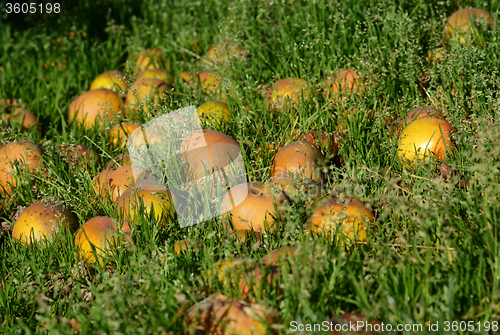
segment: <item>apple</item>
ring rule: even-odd
[[[170,86],[161,80],[156,78],[144,78],[134,83],[127,93],[126,102],[125,102],[131,112],[136,112],[142,108],[146,111],[150,111],[150,107],[149,104],[152,103],[154,107],[158,107],[161,103],[164,92],[170,90]]]
[[[195,249],[195,248],[200,246],[200,243],[196,241],[197,242],[191,241],[193,240],[183,239],[185,240],[181,240],[174,243],[174,251],[177,256],[180,256],[181,254],[186,252],[190,249]]]
[[[400,136],[400,142],[398,146],[398,157],[402,160],[404,165],[409,166],[411,163],[421,159],[427,161],[429,156],[432,155],[441,160],[446,160],[446,154],[450,155],[454,153],[454,148],[451,140],[451,136],[455,131],[451,124],[442,119],[431,117],[418,119],[410,123],[403,131]]]
[[[296,247],[284,247],[277,249],[273,250],[267,254],[267,255],[262,258],[262,262],[267,265],[271,266],[276,265],[281,265],[282,263],[288,259],[291,259],[295,257],[299,251],[300,250]]]
[[[143,50],[136,55],[135,70],[136,73],[139,73],[144,70],[149,69],[167,68],[166,60],[164,55],[162,51],[158,48],[151,48],[149,49]]]
[[[33,128],[38,132],[41,132],[41,125],[38,121],[37,117],[30,111],[24,108],[17,107],[12,110],[10,114],[7,114],[1,118],[9,122],[13,126],[19,127],[24,131],[28,131]]]
[[[46,239],[50,240],[55,231],[69,227],[74,230],[78,229],[78,224],[75,218],[71,212],[60,204],[58,204],[57,199],[45,199],[36,201],[24,210],[16,221],[12,233],[12,239],[29,245],[35,241],[42,242]]]
[[[279,223],[275,218],[278,214],[283,212],[288,202],[288,198],[283,191],[274,191],[269,185],[258,182],[248,182],[232,187],[225,195],[221,203],[221,208],[220,213],[229,213],[224,216],[223,222],[224,226],[228,231],[232,232],[227,216],[231,218],[232,224],[235,230],[253,230],[259,232],[265,230],[266,226],[270,229],[276,229]]]
[[[205,59],[210,62],[216,63],[222,63],[226,61],[231,57],[238,56],[242,57],[245,56],[245,50],[240,46],[233,43],[229,41],[225,41],[212,46],[209,50],[205,56]]]
[[[109,137],[111,142],[115,147],[119,145],[123,148],[127,146],[127,140],[130,134],[142,126],[137,123],[126,122],[128,123],[117,124],[112,127],[109,132]]]
[[[310,142],[301,140],[289,144],[281,148],[275,155],[273,159],[271,177],[283,172],[302,175],[300,176],[311,179],[321,184],[326,181],[326,173],[322,170],[326,166],[324,157],[319,148]]]
[[[347,97],[349,97],[354,94],[363,95],[364,91],[365,91],[363,79],[355,70],[351,69],[345,69],[340,71],[326,81],[327,89],[326,96],[332,99],[336,99],[340,95]]]
[[[348,243],[352,243],[355,239],[358,241],[366,241],[367,237],[366,228],[366,221],[374,222],[375,218],[371,210],[366,207],[364,203],[354,198],[347,198],[343,200],[335,197],[331,197],[320,202],[309,219],[310,223],[307,228],[308,232],[320,235],[329,235],[333,238],[337,236],[343,235]]]
[[[102,199],[105,200],[109,194],[112,202],[116,202],[119,198],[130,186],[134,184],[134,177],[132,165],[125,165],[118,168],[112,173],[109,176],[102,185],[100,194]]]
[[[239,284],[239,290],[244,300],[252,302],[256,302],[256,298],[262,299],[267,289],[275,293],[275,297],[279,296],[281,292],[275,292],[280,290],[279,283],[281,279],[281,267],[274,265],[268,265],[261,268],[260,266],[256,267],[253,271],[248,273],[241,278]]]
[[[204,103],[197,108],[197,112],[200,117],[207,120],[213,125],[220,125],[229,122],[232,117],[232,113],[226,103],[218,101],[210,101],[205,103]]]
[[[104,266],[104,258],[108,256],[112,246],[118,246],[122,243],[118,235],[122,234],[123,241],[127,243],[133,244],[133,240],[131,236],[131,231],[129,223],[125,221],[120,221],[116,219],[108,217],[95,217],[85,222],[77,232],[75,238],[75,244],[80,258],[90,263],[94,263],[98,262],[101,266]]]
[[[232,163],[234,159],[240,155],[241,150],[238,142],[232,138],[222,133],[212,130],[196,130],[185,137],[181,143],[179,152],[187,163],[189,175],[195,180],[201,181],[203,178],[207,177],[213,172],[220,172],[221,169],[226,168]]]
[[[108,89],[113,91],[118,94],[123,98],[125,97],[125,93],[128,89],[128,85],[125,81],[126,77],[124,73],[120,71],[108,71],[98,75],[92,82],[90,86],[90,90],[99,89],[99,88]]]
[[[126,165],[130,165],[131,161],[129,152],[125,152],[125,153],[120,154],[113,158],[106,164],[105,169],[113,169]]]
[[[139,81],[146,78],[156,78],[164,82],[168,85],[172,85],[174,80],[174,79],[171,73],[166,71],[163,69],[149,69],[142,71],[138,76],[136,80],[137,81]]]
[[[137,218],[142,204],[144,207],[144,214],[148,217],[152,215],[154,210],[154,217],[157,222],[164,222],[168,214],[172,209],[171,198],[169,192],[166,187],[158,182],[151,180],[144,179],[137,182],[131,186],[124,192],[120,196],[117,201],[117,211],[126,221],[133,223],[137,223]]]
[[[11,185],[16,188],[17,182],[15,177],[16,167],[16,163],[33,173],[35,171],[43,166],[42,159],[43,152],[42,148],[32,142],[25,140],[20,140],[18,141],[10,142],[0,147],[0,195],[10,195],[12,190]]]
[[[267,107],[270,108],[279,110],[284,111],[291,106],[298,108],[298,101],[302,98],[311,97],[309,90],[308,84],[305,80],[297,78],[287,78],[278,81],[270,88],[266,96]]]
[[[94,89],[96,90],[91,90],[79,96],[72,101],[69,108],[69,117],[70,121],[74,120],[75,122],[83,125],[84,129],[88,130],[104,122],[123,117],[123,102],[118,94],[108,89]]]
[[[276,312],[273,308],[268,308],[256,303],[249,303],[232,298],[227,297],[219,293],[217,293],[191,306],[184,314],[183,324],[186,333],[200,334],[241,335],[265,335],[277,332],[268,328],[268,326],[274,323],[276,318]]]
[[[442,118],[442,112],[433,106],[429,105],[427,106],[423,106],[417,107],[413,109],[407,113],[405,118],[400,117],[393,122],[392,123],[389,128],[391,133],[394,132],[398,133],[402,131],[407,125],[416,120],[426,118],[432,117],[437,118]]]
[[[306,203],[310,205],[315,201],[323,196],[324,194],[323,190],[320,184],[310,178],[302,177],[297,178],[298,175],[292,176],[287,172],[281,172],[271,177],[270,182],[272,186],[276,187],[282,191],[290,198],[299,197],[305,199]]]
[[[219,98],[223,102],[227,102],[227,94],[223,88],[226,83],[223,83],[223,79],[220,75],[216,73],[210,72],[205,77],[205,73],[201,72],[199,76],[200,83],[203,90],[206,94],[210,96]],[[228,89],[232,90],[232,85],[229,84]]]
[[[449,41],[458,38],[462,43],[466,43],[465,36],[470,35],[477,41],[482,44],[477,33],[478,26],[483,25],[493,26],[494,22],[494,18],[488,11],[476,8],[463,8],[453,13],[447,20],[445,27],[445,38]]]
[[[95,176],[93,180],[93,186],[97,195],[100,195],[103,191],[103,187],[105,182],[111,175],[111,174],[115,172],[115,169],[105,169]]]
[[[79,167],[85,167],[95,165],[100,163],[100,157],[98,153],[87,145],[83,144],[69,144],[59,146],[59,151],[62,155],[65,160],[69,165],[73,167],[76,165]]]

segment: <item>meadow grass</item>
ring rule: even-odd
[[[71,232],[59,232],[52,243],[28,246],[12,241],[8,232],[0,237],[0,334],[177,334],[182,332],[182,312],[214,291],[240,298],[237,287],[220,283],[208,275],[218,260],[236,257],[257,261],[275,248],[297,245],[306,252],[284,264],[279,293],[268,289],[256,300],[277,310],[276,332],[290,334],[290,322],[320,323],[342,313],[356,313],[388,324],[424,324],[424,331],[406,334],[426,334],[426,322],[443,324],[448,321],[500,322],[500,252],[499,248],[500,144],[500,47],[498,23],[499,1],[376,1],[250,1],[240,0],[176,1],[82,1],[70,13],[44,25],[14,34],[5,23],[0,30],[0,99],[15,98],[26,102],[42,123],[42,132],[23,132],[1,123],[1,142],[27,138],[43,146],[46,175],[26,175],[7,204],[0,220],[11,224],[17,206],[26,206],[46,196],[57,196],[71,209],[80,224],[96,216],[118,217],[114,206],[96,198],[91,180],[111,158],[125,151],[110,144],[107,125],[103,131],[85,130],[69,121],[67,114],[70,102],[88,89],[93,78],[107,70],[123,70],[143,48],[158,47],[164,51],[170,71],[175,77],[174,89],[166,94],[163,107],[134,117],[140,123],[184,106],[199,105],[211,98],[198,88],[183,84],[180,73],[210,68],[200,60],[214,42],[229,41],[241,45],[250,55],[210,69],[223,76],[233,117],[224,132],[241,143],[251,143],[242,147],[249,181],[269,181],[273,151],[256,149],[268,143],[288,144],[307,131],[342,132],[345,136],[339,152],[346,160],[343,167],[330,166],[328,188],[343,198],[353,196],[365,202],[376,214],[376,221],[369,226],[367,242],[348,249],[325,238],[311,236],[305,229],[313,209],[301,198],[289,204],[279,232],[240,242],[223,229],[221,217],[184,229],[171,217],[163,224],[142,215],[133,227],[134,249],[118,249],[106,267],[88,266],[79,261]],[[468,181],[468,187],[457,187],[459,178],[445,182],[438,176],[438,161],[406,168],[397,157],[397,136],[389,136],[388,122],[421,105],[435,105],[455,128],[456,154],[447,163]],[[332,101],[317,94],[286,113],[268,111],[261,87],[287,77],[300,77],[319,90],[323,77],[344,68],[353,68],[367,77],[365,96]],[[465,5],[488,10],[496,18],[493,28],[482,33],[484,44],[442,44],[445,18]],[[59,144],[80,143],[89,145],[101,155],[101,163],[86,169],[68,166],[57,150]],[[177,257],[172,245],[182,239],[200,242],[198,246]],[[445,46],[443,61],[429,64],[426,60],[429,51]],[[422,74],[428,73],[429,85],[421,94]],[[457,330],[449,334],[495,333],[487,330],[469,332]],[[345,111],[354,107],[357,113],[351,118],[342,117]]]

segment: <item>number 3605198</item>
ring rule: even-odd
[[[50,13],[60,13],[61,7],[59,3],[53,3],[55,4],[49,3],[44,4],[28,3],[23,3],[21,4],[17,3],[11,4],[13,3],[5,3],[5,10],[7,14],[15,13],[16,14],[24,13],[25,14],[30,13],[34,14],[35,13],[41,13],[39,14],[45,13],[49,14]]]

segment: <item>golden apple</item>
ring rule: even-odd
[[[310,223],[307,228],[308,232],[320,235],[329,235],[333,238],[336,236],[344,236],[347,242],[351,244],[354,240],[361,241],[366,241],[367,237],[366,226],[366,221],[374,222],[375,218],[371,210],[368,209],[363,202],[353,198],[347,198],[343,200],[333,197],[321,201],[316,208],[310,218]]]
[[[269,229],[278,229],[279,223],[276,219],[279,213],[283,212],[288,202],[288,198],[283,191],[274,191],[269,185],[258,182],[248,182],[232,187],[225,195],[221,203],[221,208],[220,213],[227,213],[223,220],[224,226],[228,231],[233,232],[228,220],[228,214],[235,230],[253,230],[258,232],[266,230],[266,224]]]
[[[226,103],[217,101],[211,101],[204,103],[197,108],[197,112],[200,117],[208,120],[211,124],[216,125],[220,125],[223,123],[227,123],[232,118],[232,114],[229,108]]]
[[[157,222],[165,222],[165,220],[173,206],[172,206],[170,194],[166,187],[158,182],[151,180],[144,179],[130,186],[117,200],[117,211],[123,218],[132,223],[137,223],[137,219],[142,205],[144,206],[144,214],[148,217],[154,213],[154,217]]]
[[[125,81],[126,77],[124,73],[120,71],[109,71],[102,73],[95,78],[92,82],[90,86],[90,90],[102,88],[111,90],[118,94],[123,98],[128,88],[128,84]]]
[[[26,244],[30,244],[35,241],[39,242],[45,239],[50,240],[54,232],[62,228],[69,227],[74,230],[78,229],[78,224],[72,213],[67,209],[52,199],[45,199],[36,201],[24,210],[16,221],[12,233],[12,238]]]
[[[442,119],[430,117],[419,119],[412,122],[405,128],[400,136],[400,142],[398,148],[398,156],[403,162],[406,165],[419,159],[427,160],[431,154],[438,159],[445,160],[447,154],[450,155],[454,153],[454,148],[451,139],[454,130],[450,123]]]
[[[121,245],[119,235],[122,233],[123,241],[132,244],[131,231],[129,223],[125,221],[120,221],[116,219],[108,217],[95,217],[84,223],[78,231],[75,237],[75,244],[80,258],[90,263],[96,263],[96,261],[102,266],[104,266],[104,258],[109,256],[109,253],[112,247]]]

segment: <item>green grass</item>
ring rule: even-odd
[[[68,120],[69,102],[86,91],[97,74],[110,70],[126,71],[126,65],[140,49],[161,47],[176,81],[160,109],[133,117],[140,123],[176,109],[209,101],[210,97],[197,88],[182,84],[181,72],[209,69],[200,59],[214,43],[226,40],[240,45],[251,54],[247,60],[237,59],[211,70],[227,74],[233,89],[227,100],[234,117],[224,132],[246,146],[242,146],[249,181],[269,181],[273,153],[255,148],[268,142],[287,144],[297,139],[297,132],[316,130],[335,133],[343,123],[345,139],[339,151],[347,163],[341,168],[331,167],[328,188],[343,197],[355,196],[374,210],[377,220],[369,226],[367,242],[346,250],[324,238],[310,236],[305,229],[312,211],[303,198],[289,204],[279,232],[240,243],[223,229],[221,217],[183,229],[170,218],[166,227],[144,216],[133,227],[134,249],[118,249],[106,268],[81,264],[73,243],[74,233],[62,232],[48,245],[26,246],[13,241],[8,233],[0,237],[0,334],[73,334],[70,319],[81,325],[76,334],[178,334],[183,330],[182,311],[211,294],[206,286],[211,282],[213,291],[238,298],[238,288],[211,281],[206,275],[216,261],[236,256],[257,261],[271,250],[284,246],[299,246],[306,252],[282,266],[281,293],[269,289],[256,300],[277,310],[277,332],[290,334],[290,322],[320,323],[342,313],[355,313],[393,325],[438,323],[443,327],[445,321],[500,322],[499,208],[500,186],[500,55],[498,1],[441,2],[407,1],[291,1],[83,1],[66,16],[23,32],[13,34],[7,25],[0,26],[0,99],[22,99],[42,122],[42,133],[26,132],[0,124],[1,142],[27,138],[43,146],[46,175],[27,175],[11,197],[0,219],[10,223],[17,206],[26,206],[46,196],[57,196],[71,209],[80,224],[96,216],[118,216],[114,206],[93,198],[92,177],[124,149],[111,146],[107,131],[85,131]],[[454,139],[458,150],[448,164],[470,182],[465,189],[435,177],[439,167],[436,161],[407,170],[397,158],[397,138],[389,136],[387,120],[393,120],[421,105],[434,105],[457,130]],[[323,77],[344,68],[353,68],[367,77],[365,96],[333,103],[319,94],[288,113],[269,112],[258,87],[288,77],[301,77],[318,89]],[[447,44],[444,59],[431,67],[426,60],[428,52],[443,46],[442,37],[447,16],[466,5],[488,10],[496,18],[494,27],[483,33],[484,45]],[[101,155],[101,163],[88,169],[70,168],[58,152],[59,144],[80,143],[89,145]],[[183,238],[200,242],[200,246],[177,257],[172,245]],[[419,87],[423,73],[428,73],[429,85],[422,95]],[[356,113],[352,119],[342,118],[344,111],[354,106]],[[450,331],[449,334],[496,333],[475,331]]]

